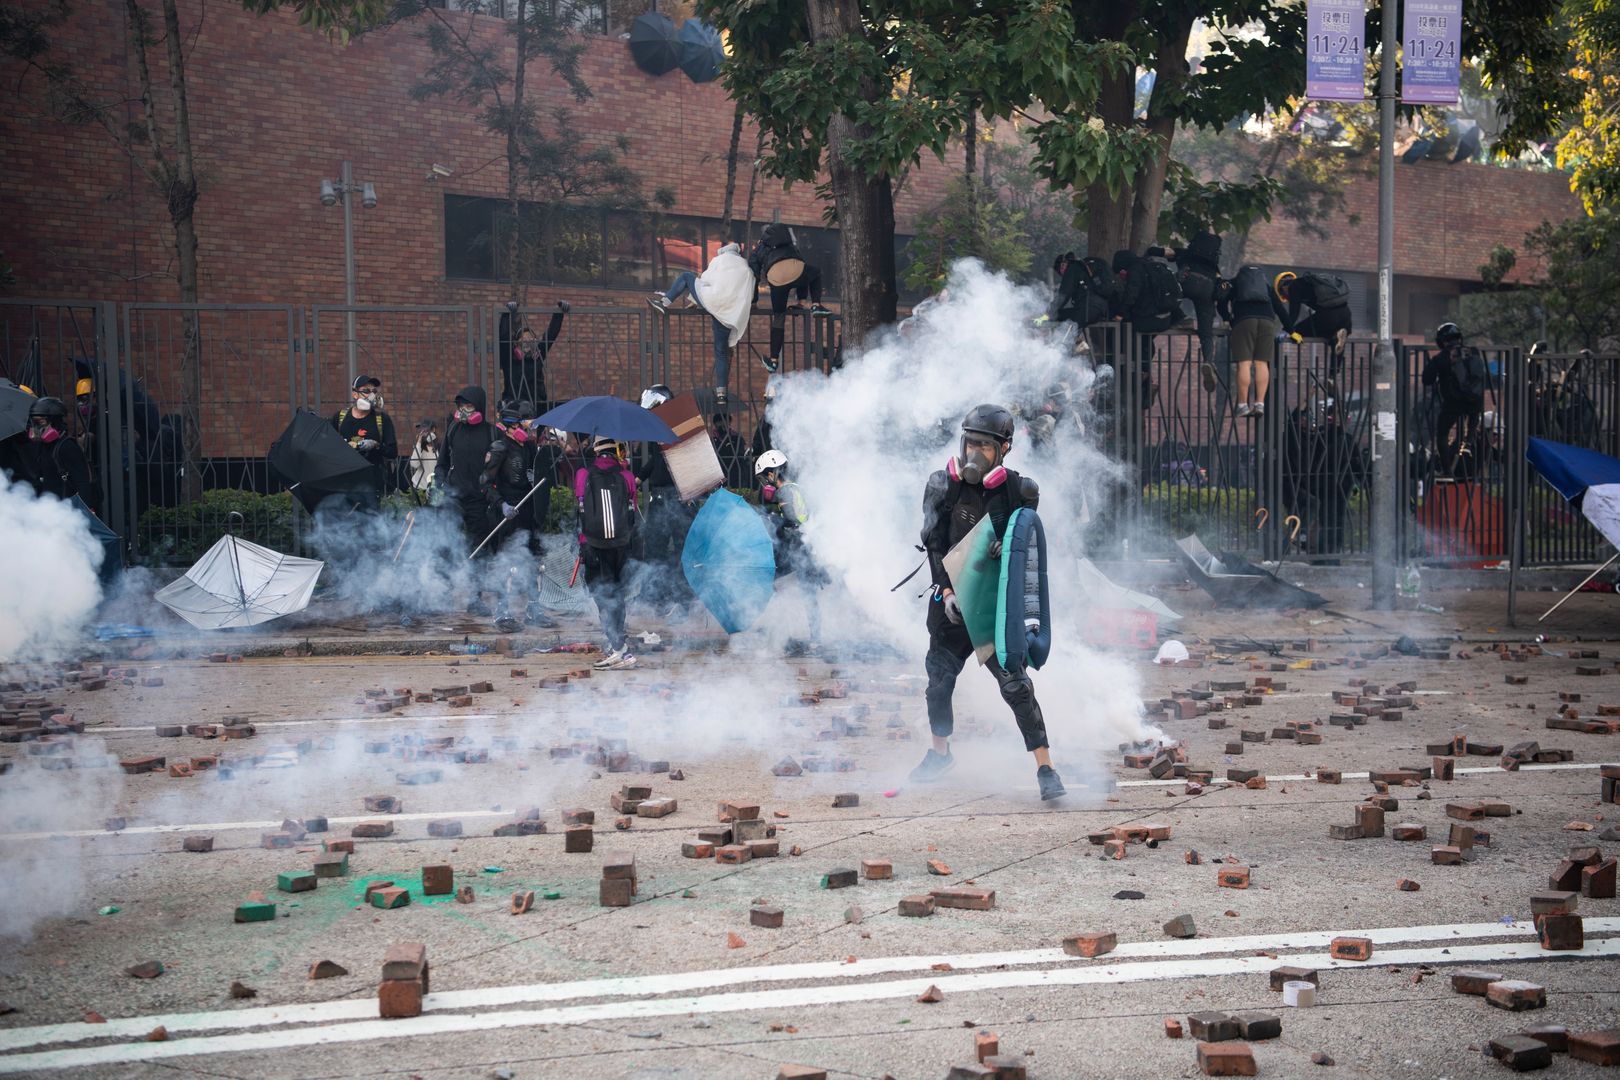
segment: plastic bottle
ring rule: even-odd
[[[1405,596],[1414,598],[1419,595],[1421,588],[1421,575],[1416,565],[1409,564],[1401,578],[1400,585],[1400,592]]]

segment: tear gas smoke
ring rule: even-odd
[[[91,534],[87,518],[72,505],[52,496],[38,496],[28,487],[11,483],[4,473],[0,475],[0,593],[0,662],[51,660],[63,654],[78,639],[83,627],[98,605],[102,593],[96,576],[104,555],[99,543]]]
[[[808,375],[784,378],[771,412],[774,436],[811,507],[805,538],[817,561],[830,572],[848,609],[825,616],[832,633],[880,637],[914,659],[917,672],[926,644],[924,601],[916,597],[929,586],[926,570],[896,591],[889,590],[919,559],[922,497],[927,478],[957,452],[962,415],[979,403],[1002,403],[1020,417],[1007,466],[1039,481],[1040,512],[1048,537],[1055,648],[1052,661],[1034,677],[1053,744],[1060,756],[1065,748],[1094,748],[1143,735],[1138,680],[1129,664],[1083,647],[1080,630],[1087,600],[1079,586],[1077,568],[1088,512],[1120,471],[1084,433],[1085,406],[1095,375],[1088,361],[1073,354],[1067,340],[1031,329],[1045,298],[965,260],[952,268],[948,299],[927,306],[902,333],[893,334],[827,377]],[[992,679],[965,672],[958,688],[959,705],[979,705],[986,716],[1006,713]],[[1062,405],[1055,425],[1050,422],[1052,401]],[[1042,436],[1033,447],[1032,419]]]

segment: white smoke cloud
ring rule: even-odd
[[[52,496],[38,496],[27,486],[14,484],[0,472],[0,592],[0,662],[51,660],[60,656],[77,641],[84,625],[102,598],[97,573],[104,555],[99,542],[92,536],[87,518],[70,504]]]
[[[917,673],[927,644],[924,602],[915,597],[928,586],[927,569],[895,592],[890,589],[917,562],[924,485],[957,449],[961,416],[979,403],[1000,403],[1021,414],[1007,466],[1039,481],[1040,511],[1048,536],[1055,645],[1052,659],[1034,678],[1055,753],[1103,749],[1142,734],[1139,680],[1127,662],[1082,646],[1080,620],[1086,606],[1077,581],[1076,559],[1082,553],[1084,507],[1095,507],[1119,470],[1077,424],[1095,377],[1088,360],[1074,354],[1066,338],[1044,336],[1031,326],[1046,298],[966,260],[953,268],[946,301],[930,305],[907,328],[851,360],[830,376],[806,375],[784,378],[771,414],[776,444],[786,453],[812,513],[805,536],[816,558],[841,585],[846,611],[828,611],[827,624],[843,634],[888,643],[910,658]],[[957,686],[957,715],[1007,716],[993,680],[970,660]],[[1067,389],[1067,412],[1037,451],[1027,421],[1060,385]]]

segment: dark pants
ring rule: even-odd
[[[950,622],[944,612],[942,604],[930,601],[927,622],[930,638],[924,665],[927,677],[926,701],[931,733],[938,737],[949,737],[955,728],[952,699],[957,678],[974,649],[964,627]],[[1028,751],[1032,751],[1049,746],[1042,712],[1026,671],[1006,671],[992,655],[985,665],[997,681],[1003,698],[1012,711]]]
[[[487,501],[481,492],[455,495],[455,505],[461,516],[463,531],[467,542],[466,550],[469,554],[482,542],[489,533],[494,524],[489,519]],[[493,553],[492,541],[491,545],[485,545],[479,556],[485,557]]]
[[[711,314],[713,337],[713,386],[718,389],[726,386],[729,373],[730,328]],[[695,288],[698,275],[690,271],[685,271],[677,276],[664,294],[668,301],[672,303],[683,295],[690,294],[694,302],[707,313],[707,309],[703,307]]]
[[[1336,333],[1342,328],[1348,335],[1352,325],[1352,318],[1348,304],[1318,310],[1313,310],[1312,314],[1295,326],[1295,332],[1306,338],[1321,338],[1329,342],[1331,355],[1331,369],[1336,374],[1343,364],[1344,356],[1335,346]]]
[[[1436,432],[1436,449],[1440,456],[1440,468],[1444,474],[1454,473],[1460,449],[1465,446],[1473,448],[1481,420],[1480,407],[1467,404],[1455,404],[1442,400]]]
[[[581,548],[581,558],[586,586],[597,606],[605,637],[611,650],[616,651],[624,647],[626,640],[626,605],[623,590],[623,578],[628,559],[628,548],[596,548],[586,545]]]
[[[1201,363],[1214,364],[1214,323],[1216,311],[1215,298],[1216,282],[1205,274],[1190,270],[1183,273],[1181,280],[1183,295],[1192,303],[1196,321],[1196,332],[1199,340],[1201,353],[1200,357]]]
[[[679,500],[675,488],[649,488],[644,526],[638,530],[643,545],[641,559],[651,571],[644,578],[641,596],[644,601],[655,604],[678,603],[684,606],[692,599],[681,570],[680,559],[686,536],[693,519],[693,511]]]
[[[780,360],[785,338],[785,318],[791,293],[796,291],[801,302],[808,298],[812,304],[820,304],[822,297],[821,273],[818,267],[807,264],[796,282],[783,286],[769,285],[772,312],[770,322],[770,359]]]

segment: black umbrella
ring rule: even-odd
[[[372,488],[376,481],[372,464],[343,440],[330,423],[308,410],[299,409],[289,425],[271,447],[268,458],[269,465],[288,485],[293,494],[312,513],[324,499],[334,494],[363,492]]]
[[[680,66],[693,82],[704,83],[717,78],[725,58],[723,42],[717,30],[697,19],[686,19],[679,32],[680,52]]]
[[[674,70],[681,62],[681,52],[675,26],[668,16],[655,12],[648,12],[636,18],[629,33],[629,47],[636,65],[651,75],[660,76]]]
[[[29,410],[37,398],[8,383],[0,386],[0,439],[8,438],[28,430]]]

